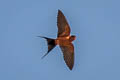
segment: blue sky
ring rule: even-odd
[[[120,80],[120,75],[119,77],[120,71],[120,9],[119,0],[1,0],[0,3],[0,37],[1,35],[0,42],[0,80]],[[48,56],[43,59],[40,58],[46,53],[47,49],[47,45],[45,40],[35,36],[43,35],[41,36],[47,36],[52,38],[56,38],[57,32],[57,28],[56,21],[58,9],[62,11],[66,17],[71,27],[71,34],[77,35],[77,39],[73,42],[75,46],[75,64],[73,69],[71,72],[64,63],[62,52],[58,46],[50,52]]]

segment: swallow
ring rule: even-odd
[[[37,36],[43,38],[47,40],[48,50],[46,54],[41,58],[44,58],[54,47],[55,49],[56,44],[57,46],[58,44],[61,49],[63,53],[64,60],[69,69],[72,70],[74,65],[74,45],[72,44],[72,40],[73,42],[76,38],[76,36],[74,35],[70,35],[71,30],[69,25],[67,21],[67,20],[62,12],[63,11],[58,10],[57,21],[57,25],[58,29],[57,38],[55,39],[50,38],[41,36]]]

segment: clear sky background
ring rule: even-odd
[[[0,0],[0,80],[120,80],[120,0]],[[47,36],[52,38],[56,38],[57,34],[57,14],[59,8],[62,11],[66,17],[71,27],[72,32],[70,33],[77,36],[77,39],[73,42],[75,46],[75,64],[73,69],[71,72],[65,64],[62,53],[58,46],[51,51],[48,56],[43,59],[40,58],[47,52],[47,44],[45,40],[35,36],[43,35],[41,36]]]

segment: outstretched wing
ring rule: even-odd
[[[57,36],[60,37],[65,37],[70,35],[70,28],[68,23],[63,13],[59,10],[58,10],[57,23],[58,28],[58,32]]]
[[[65,62],[71,71],[74,65],[74,47],[72,43],[67,44],[69,45],[64,46],[60,46],[61,50],[62,50]]]

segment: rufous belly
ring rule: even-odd
[[[64,40],[58,39],[56,39],[55,42],[56,45],[64,46],[70,43],[69,39]]]

